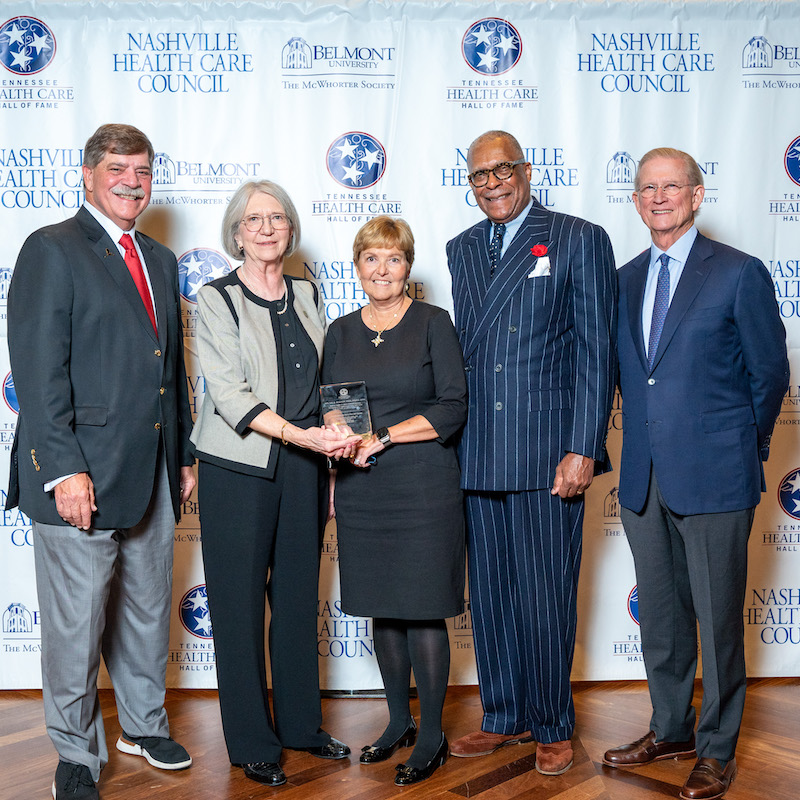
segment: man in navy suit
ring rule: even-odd
[[[164,702],[171,597],[174,524],[195,483],[189,439],[192,424],[184,366],[176,258],[171,251],[133,227],[150,200],[153,148],[147,136],[130,125],[103,125],[88,139],[84,151],[83,174],[86,202],[72,219],[35,231],[23,245],[14,270],[8,300],[8,340],[20,411],[12,455],[8,508],[18,505],[33,521],[35,567],[42,624],[42,678],[46,726],[60,759],[52,789],[55,800],[92,800],[99,795],[95,784],[108,755],[96,681],[102,655],[112,680],[123,734],[115,746],[125,753],[143,756],[153,766],[170,770],[187,768],[192,760],[184,748],[170,738]]]
[[[461,757],[485,755],[503,746],[536,740],[536,768],[545,775],[561,774],[573,764],[571,740],[575,720],[570,681],[576,626],[576,602],[584,506],[583,494],[596,474],[608,468],[605,442],[615,374],[614,338],[616,278],[610,241],[600,226],[547,210],[530,196],[531,167],[515,137],[501,131],[490,131],[475,139],[468,152],[469,178],[477,204],[488,218],[457,236],[446,245],[454,298],[455,320],[464,354],[468,382],[469,412],[460,447],[462,486],[466,491],[471,610],[483,712],[482,729],[453,742],[450,752]]]
[[[644,155],[636,171],[634,202],[653,239],[650,248],[620,269],[619,365],[623,412],[623,447],[619,495],[622,519],[636,567],[643,652],[653,710],[649,732],[636,742],[605,752],[604,763],[613,767],[636,766],[667,758],[699,757],[679,796],[685,800],[713,800],[724,795],[736,775],[735,748],[742,716],[746,684],[742,617],[746,583],[747,545],[755,508],[765,487],[761,462],[767,458],[771,433],[789,380],[784,327],[780,318],[769,273],[758,259],[702,236],[693,223],[704,196],[703,177],[694,159],[682,151],[661,147]],[[696,733],[692,694],[697,662],[697,624],[702,645],[704,699]]]

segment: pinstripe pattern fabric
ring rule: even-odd
[[[448,243],[447,252],[452,279],[455,320],[465,358],[469,399],[469,416],[461,441],[462,488],[497,492],[550,488],[556,467],[566,451],[587,455],[602,463],[606,461],[605,440],[616,366],[614,349],[616,282],[611,246],[604,229],[582,220],[548,211],[534,201],[534,206],[507,249],[490,285],[488,278],[489,220],[470,228]],[[537,260],[530,251],[535,244],[547,245],[552,275],[528,278]]]
[[[547,211],[536,200],[489,282],[489,220],[477,224],[447,243],[447,257],[451,272],[456,326],[464,353],[468,387],[468,418],[460,444],[462,487],[466,488],[471,607],[486,731],[510,734],[529,730],[542,742],[562,741],[571,737],[575,718],[569,680],[575,637],[575,613],[583,503],[550,496],[557,465],[568,451],[596,459],[598,472],[608,469],[605,441],[615,378],[616,275],[610,243],[604,230],[583,220]],[[528,277],[537,264],[531,247],[545,244],[550,264],[550,276]]]
[[[473,629],[484,717],[482,730],[499,733],[519,733],[530,730],[537,741],[550,742],[570,739],[575,721],[570,682],[576,627],[576,600],[582,541],[581,533],[584,505],[582,500],[565,501],[543,491],[511,493],[467,493],[469,572]]]

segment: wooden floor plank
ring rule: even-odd
[[[167,699],[172,735],[189,749],[195,763],[191,769],[175,773],[154,770],[141,758],[118,753],[113,745],[120,732],[112,692],[100,693],[111,758],[99,784],[102,800],[300,800],[429,800],[655,800],[676,797],[694,761],[664,761],[636,769],[612,769],[601,764],[604,750],[640,737],[647,730],[650,714],[649,698],[645,682],[621,681],[574,684],[577,724],[574,740],[575,765],[561,776],[541,776],[535,769],[535,743],[507,747],[486,758],[452,758],[427,781],[411,787],[394,786],[395,765],[408,756],[410,749],[399,750],[388,762],[365,767],[357,762],[361,746],[376,740],[388,722],[384,700],[355,698],[323,700],[325,728],[351,746],[353,753],[348,761],[322,761],[302,752],[286,751],[282,763],[289,780],[284,787],[266,788],[245,778],[242,771],[229,765],[223,739],[216,692],[201,690],[169,690]],[[728,800],[798,800],[800,791],[800,678],[751,679],[737,756],[739,775],[727,796]],[[46,800],[49,796],[57,758],[45,731],[40,691],[0,691],[0,800]],[[443,721],[450,741],[480,727],[482,712],[476,687],[450,687]],[[702,693],[698,684],[695,700],[698,705]],[[416,699],[411,708],[419,720]]]

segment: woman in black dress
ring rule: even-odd
[[[448,745],[440,724],[449,671],[449,645],[445,618],[460,614],[463,608],[465,543],[459,472],[454,441],[466,418],[466,392],[463,361],[457,337],[447,311],[406,297],[405,288],[414,255],[413,235],[405,221],[383,216],[371,220],[360,229],[354,243],[354,259],[362,286],[370,301],[367,306],[331,324],[326,341],[323,369],[324,384],[365,380],[375,434],[358,449],[351,465],[342,461],[331,481],[331,514],[337,518],[343,610],[352,615],[373,617],[375,650],[385,687],[390,715],[388,727],[374,744],[363,747],[360,762],[369,765],[389,758],[398,747],[411,745],[418,735],[409,707],[410,672],[413,667],[420,702],[421,722],[416,747],[405,764],[398,765],[395,783],[402,786],[426,779],[446,760]]]

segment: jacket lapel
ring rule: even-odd
[[[135,315],[148,332],[154,342],[158,341],[143,302],[123,258],[116,245],[103,228],[86,209],[81,208],[76,217],[89,239],[91,248],[115,282],[126,301],[131,305]],[[160,294],[160,301],[154,297],[157,311],[157,319],[163,320],[167,319],[165,289],[159,263],[151,247],[137,235],[137,240],[145,256],[154,294]],[[155,284],[159,284],[158,291]]]
[[[686,312],[692,304],[707,278],[710,271],[708,260],[714,253],[709,240],[698,233],[696,240],[691,250],[666,316],[654,362],[654,370],[668,345]]]
[[[468,357],[492,326],[506,304],[511,301],[514,291],[527,276],[533,267],[536,259],[531,252],[531,247],[537,243],[550,244],[551,222],[550,214],[534,199],[532,208],[504,254],[492,280],[488,281],[488,232],[489,222],[483,229],[483,257],[472,262],[482,267],[482,284],[486,289],[483,301],[476,304],[476,317],[474,331],[468,336],[463,356]]]
[[[637,353],[646,372],[650,372],[645,349],[642,325],[642,310],[650,256],[650,248],[647,248],[638,258],[628,282],[627,294],[628,312],[628,319],[632,338]]]

